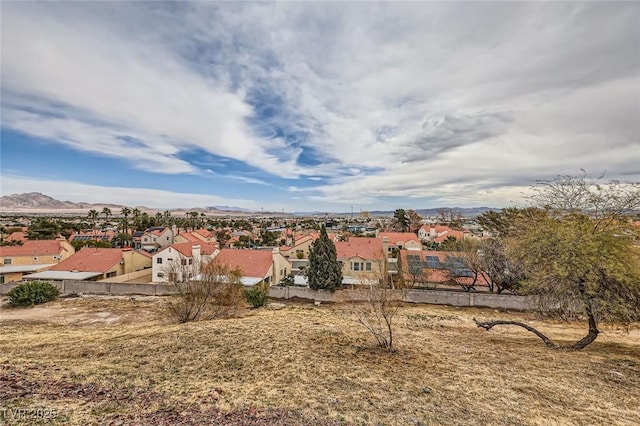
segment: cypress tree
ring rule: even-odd
[[[309,263],[307,271],[309,286],[313,290],[322,289],[333,291],[342,283],[342,269],[340,264],[337,260],[335,244],[330,240],[324,226],[322,226],[320,236],[312,245],[309,254]]]

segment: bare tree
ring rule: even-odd
[[[400,286],[401,288],[405,286],[434,288],[429,285],[429,270],[419,254],[421,252],[413,253],[406,251],[408,252],[402,252],[398,257],[398,274],[400,278]]]
[[[393,289],[390,282],[384,275],[373,273],[362,278],[359,287],[349,299],[357,315],[358,321],[375,339],[378,346],[389,352],[394,352],[394,319],[407,293],[407,287],[396,284]]]
[[[165,269],[166,283],[173,287],[176,293],[165,305],[165,312],[171,319],[180,323],[232,316],[244,305],[244,298],[243,287],[240,281],[241,273],[237,270],[232,270],[225,265],[220,264],[214,260],[206,266],[195,262],[189,264],[188,259],[182,258],[170,262]]]
[[[438,219],[441,225],[445,225],[450,227],[454,229],[458,229],[462,227],[462,222],[463,218],[461,213],[451,208],[442,208],[438,210]]]

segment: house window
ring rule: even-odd
[[[185,259],[181,259],[181,265],[187,265],[187,260]]]
[[[4,284],[5,282],[5,277],[4,275],[0,275],[0,284]]]
[[[12,259],[10,258],[5,258],[4,260],[4,264],[7,265],[12,264]]]
[[[354,271],[359,271],[364,270],[363,265],[361,262],[351,262],[351,270]]]
[[[173,258],[169,258],[167,259],[168,261],[169,262],[173,261]]]
[[[166,240],[169,241],[169,236],[168,237],[167,235]]]
[[[114,271],[110,272],[106,274],[106,278],[108,278],[115,277],[117,273],[117,271]]]
[[[161,264],[163,263],[163,259],[160,257],[158,257],[156,261],[157,264]]]
[[[189,265],[192,265],[193,263],[193,259],[190,258],[188,262]]]
[[[37,261],[38,259],[38,257],[33,257],[33,261]]]
[[[372,263],[370,262],[366,262],[365,267],[366,267],[366,271],[371,271],[372,269]]]
[[[158,272],[157,275],[158,278],[162,278],[164,277],[164,273],[162,272]]]

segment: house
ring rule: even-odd
[[[10,243],[13,242],[23,242],[27,240],[27,236],[26,232],[22,231],[15,231],[8,235],[5,239],[5,241]]]
[[[270,250],[246,249],[222,249],[214,258],[211,263],[225,266],[231,269],[239,269],[241,273],[241,280],[244,286],[252,286],[261,283],[268,285],[273,285],[278,283],[287,275],[291,273],[292,267],[290,262],[282,254],[278,248],[274,248]]]
[[[280,248],[281,253],[288,259],[308,259],[310,249],[311,245],[318,237],[317,235],[307,235],[296,239],[292,246],[284,246]]]
[[[56,280],[68,280],[72,279],[98,281],[136,272],[151,268],[151,256],[147,253],[129,248],[107,248],[85,247],[58,264],[45,271],[26,276],[27,279]]]
[[[8,246],[4,246],[0,247],[0,283],[8,282],[19,281],[27,274],[47,269],[70,257],[74,252],[74,248],[64,239],[57,240],[25,240],[22,245]]]
[[[197,242],[205,242],[209,243],[212,242],[216,242],[216,233],[205,229],[198,229],[190,232],[186,232],[178,233],[174,238],[174,243]]]
[[[387,249],[386,254],[389,258],[395,250],[400,250],[404,249],[411,250],[422,250],[422,244],[419,238],[415,233],[407,232],[380,232],[377,238],[387,239]]]
[[[166,282],[173,278],[169,274],[181,272],[182,269],[188,273],[196,274],[199,273],[201,265],[206,264],[217,254],[217,245],[215,245],[200,241],[196,242],[190,241],[191,242],[175,243],[155,253],[152,260],[152,282]]]
[[[358,284],[362,279],[374,277],[378,278],[386,278],[386,254],[387,250],[386,243],[383,239],[375,238],[355,237],[351,237],[346,241],[341,241],[335,242],[337,259],[342,265],[343,283],[352,284]]]
[[[476,274],[465,265],[463,253],[448,251],[419,251],[401,250],[399,257],[404,280],[410,285],[418,287],[437,287],[459,289],[474,286],[481,290],[488,289],[488,282],[486,278],[483,274]]]
[[[177,232],[176,228],[162,227],[153,227],[144,231],[144,232],[140,238],[140,248],[145,251],[152,252],[170,245],[174,243],[174,237]]]
[[[418,231],[418,236],[422,242],[433,242],[440,243],[444,242],[447,238],[452,237],[459,241],[472,236],[471,232],[465,231],[460,231],[452,229],[447,226],[431,225],[426,224],[422,226]]]

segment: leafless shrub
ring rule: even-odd
[[[240,279],[241,273],[237,270],[232,270],[225,265],[218,264],[215,260],[207,265],[183,265],[179,260],[171,263],[165,268],[168,284],[175,289],[176,293],[166,304],[164,308],[165,313],[171,320],[182,323],[217,318],[221,318],[233,316],[243,307],[245,302],[243,288]]]
[[[386,277],[375,273],[363,278],[357,289],[351,291],[348,300],[357,315],[357,320],[375,339],[378,346],[389,352],[394,352],[394,318],[397,313],[408,290],[406,286],[396,284],[392,286]]]

